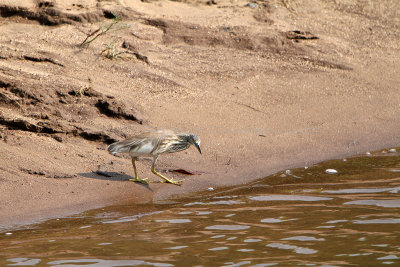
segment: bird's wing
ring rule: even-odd
[[[132,147],[136,146],[142,142],[142,139],[134,138],[125,140],[117,142],[116,142],[108,146],[107,150],[111,153],[113,154],[120,153],[129,153]]]
[[[129,152],[133,155],[135,154],[139,156],[141,155],[146,156],[152,155],[152,153],[158,146],[160,142],[160,138],[158,137],[146,137],[144,138],[139,140],[139,142],[133,143],[131,144]]]
[[[169,130],[157,130],[159,131],[149,132],[143,133],[128,139],[111,144],[108,148],[108,151],[113,154],[120,153],[131,153],[139,155],[150,155],[154,152],[158,154],[157,152],[159,148],[162,144],[165,139],[169,138],[175,134]]]

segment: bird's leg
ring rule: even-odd
[[[145,184],[149,184],[148,183],[146,180],[148,179],[144,178],[146,179],[140,179],[138,178],[137,169],[135,163],[136,159],[137,159],[136,157],[132,157],[132,164],[134,169],[135,179],[129,179],[129,181],[137,182]]]
[[[172,179],[170,179],[157,172],[155,169],[155,163],[157,159],[158,156],[154,156],[152,165],[151,170],[153,173],[163,179],[165,180],[161,182],[169,183],[173,184],[178,185],[180,186],[182,181],[184,180],[182,180],[176,181]]]

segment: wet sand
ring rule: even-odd
[[[206,189],[246,183],[284,169],[304,166],[328,159],[339,158],[381,148],[399,146],[400,85],[399,8],[396,3],[379,3],[360,6],[354,1],[325,3],[321,1],[293,2],[289,1],[253,2],[216,1],[216,5],[198,1],[132,1],[128,2],[60,1],[6,1],[0,4],[0,161],[0,225],[26,223],[61,216],[116,203],[135,203],[158,202]],[[163,156],[158,160],[158,169],[167,176],[186,180],[182,186],[154,183],[147,186],[125,181],[134,174],[129,158],[113,156],[104,151],[108,143],[155,128],[193,132],[202,138],[203,156],[192,148],[184,152]],[[110,31],[96,39],[86,49],[78,46],[98,27],[112,24],[112,13],[123,19]],[[138,163],[139,175],[154,181],[160,180],[150,172],[150,161],[141,159]],[[175,174],[172,169],[184,169],[201,175]],[[95,174],[99,169],[108,176]]]

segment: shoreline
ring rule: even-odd
[[[81,0],[78,6],[73,0],[55,1],[45,5],[32,1],[15,0],[0,6],[0,83],[0,226],[18,222],[26,223],[46,218],[61,216],[112,204],[160,202],[204,190],[248,183],[279,171],[387,147],[398,147],[400,142],[400,69],[399,22],[391,18],[399,18],[400,3],[364,7],[354,0],[338,3],[319,1],[294,2],[289,9],[281,0],[249,6],[246,0],[231,1],[221,0],[212,5],[199,1],[105,1],[97,2]],[[156,128],[192,132],[201,138],[203,155],[192,149],[159,157],[156,170],[170,178],[185,180],[181,187],[156,183],[146,186],[125,181],[134,175],[129,157],[113,157],[106,150],[107,144]],[[158,178],[151,173],[149,160],[142,159],[137,162],[139,176],[157,182]],[[82,48],[84,40],[101,30],[100,25],[114,27]],[[201,175],[183,175],[172,171],[182,169]]]
[[[145,196],[137,197],[133,200],[117,200],[116,198],[108,200],[102,199],[97,200],[93,199],[88,203],[78,203],[74,206],[62,207],[56,209],[39,211],[35,213],[30,214],[21,220],[19,219],[15,220],[11,218],[3,217],[0,223],[0,233],[22,229],[25,229],[49,220],[68,217],[80,214],[80,213],[109,206],[121,205],[129,205],[136,204],[138,205],[155,203],[163,203],[184,198],[194,194],[198,194],[202,192],[207,193],[208,185],[215,190],[220,190],[227,187],[238,186],[244,186],[247,184],[274,174],[284,170],[291,170],[304,167],[300,159],[299,162],[290,164],[285,168],[279,168],[270,170],[263,176],[256,178],[247,178],[245,183],[230,180],[230,183],[214,185],[207,178],[207,183],[201,182],[197,182],[190,178],[189,188],[176,187],[168,184],[164,186],[158,187],[153,195],[153,199],[149,199]],[[334,156],[328,156],[328,158],[321,160],[312,160],[308,166],[316,165],[326,161],[351,157],[363,156],[368,157],[364,152],[344,152]],[[399,141],[395,141],[392,145],[388,145],[373,147],[365,150],[370,152],[397,147],[393,144]],[[141,190],[132,190],[137,194]],[[194,178],[198,175],[193,175]],[[249,171],[249,170],[243,172],[245,173]]]

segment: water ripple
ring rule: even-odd
[[[13,266],[32,266],[40,263],[41,261],[40,259],[36,259],[22,258],[12,258],[7,260],[15,263],[10,263],[6,265]]]
[[[241,225],[212,225],[214,226],[209,226],[204,229],[211,230],[243,230],[251,228],[249,227],[251,226]]]
[[[340,194],[348,194],[367,193],[379,193],[383,192],[398,193],[398,192],[400,189],[400,187],[395,187],[391,188],[352,188],[348,189],[332,190],[326,190],[322,191],[323,193]]]
[[[167,249],[174,250],[178,250],[183,248],[187,248],[189,246],[184,245],[182,246],[178,246],[166,248]]]
[[[202,205],[230,205],[243,204],[244,202],[236,200],[221,200],[219,201],[201,202],[193,202],[185,204],[183,205],[185,206]]]
[[[277,223],[296,220],[298,219],[281,219],[277,218],[279,219],[275,218],[264,218],[266,219],[262,219],[261,222],[264,223]]]
[[[215,251],[226,250],[229,248],[227,247],[217,247],[208,249],[210,251]]]
[[[380,260],[388,260],[399,259],[399,257],[395,255],[387,255],[389,256],[384,256],[376,259]]]
[[[304,196],[305,195],[287,195],[274,194],[270,195],[265,195],[251,196],[247,197],[251,200],[256,201],[308,201],[322,201],[331,200],[334,198],[326,197]]]
[[[101,222],[104,224],[111,224],[115,223],[128,222],[135,221],[144,216],[147,216],[161,213],[164,211],[154,211],[156,212],[152,212],[146,213],[138,214],[131,216],[127,216],[123,217],[113,220],[107,220]]]
[[[154,221],[159,222],[166,222],[174,224],[187,223],[193,222],[189,219],[159,219]]]
[[[314,254],[318,252],[317,250],[301,247],[300,247],[293,245],[289,245],[281,243],[273,243],[266,245],[267,247],[283,249],[288,250],[293,250],[295,253],[300,254]]]
[[[400,219],[389,218],[387,219],[380,219],[362,220],[354,220],[353,223],[356,224],[398,224],[400,223]]]
[[[325,241],[325,239],[323,238],[318,238],[307,236],[292,236],[294,237],[290,237],[281,239],[282,240],[289,240],[306,241]]]
[[[400,200],[379,200],[372,199],[368,200],[362,200],[352,201],[344,203],[344,205],[373,205],[382,207],[393,208],[399,208],[400,206]]]
[[[259,242],[263,240],[259,239],[253,239],[249,238],[251,239],[246,239],[242,242],[248,243]]]
[[[132,266],[138,266],[147,265],[159,267],[167,267],[175,265],[164,263],[156,263],[148,262],[140,260],[111,260],[91,259],[76,259],[72,260],[63,260],[48,262],[47,264],[53,267],[80,267],[84,266],[93,267],[109,267]]]

